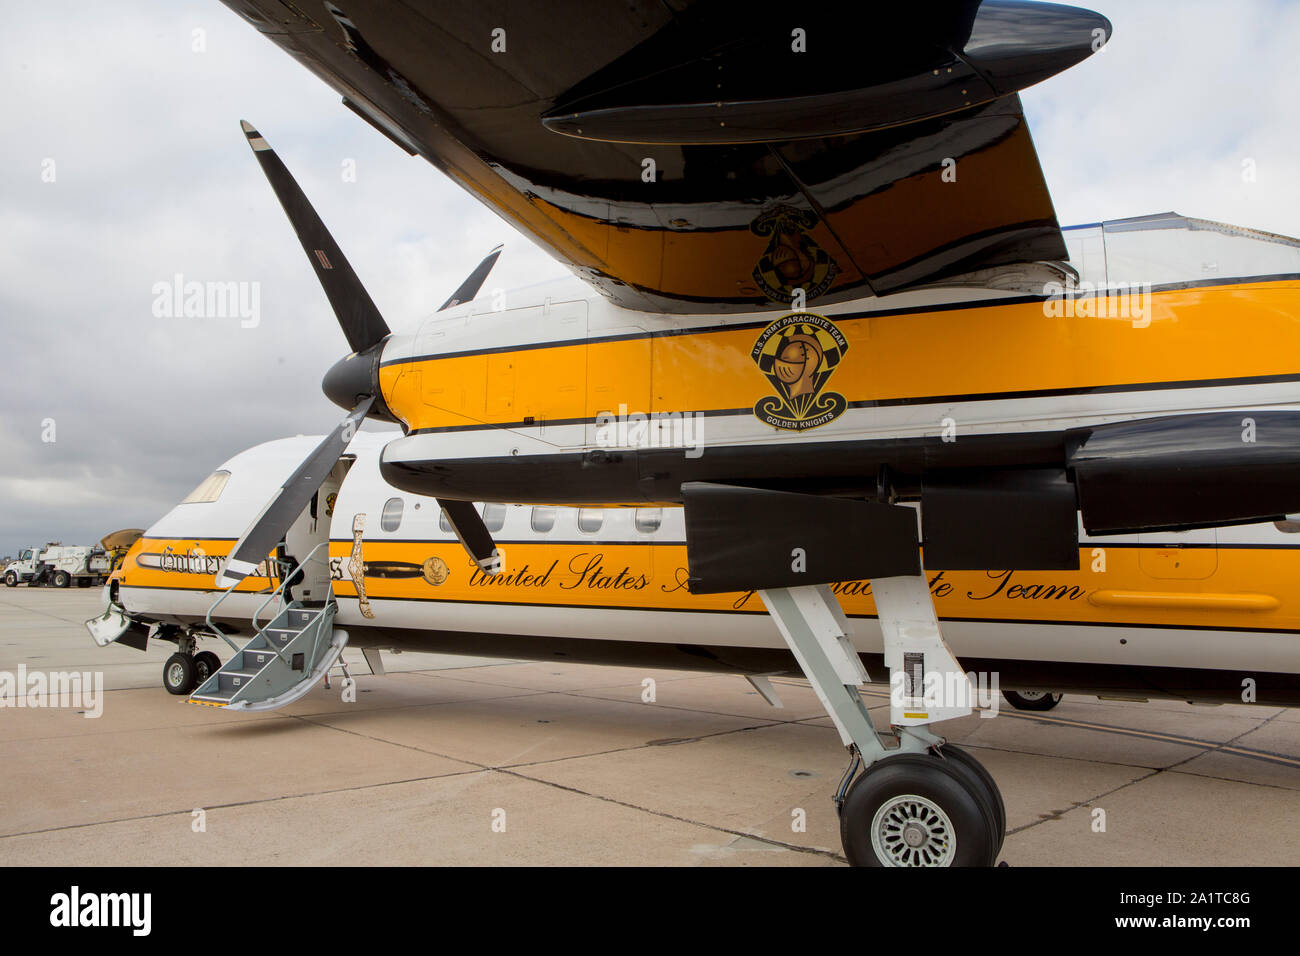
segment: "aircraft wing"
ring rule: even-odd
[[[1017,92],[1087,57],[1110,37],[1110,23],[1090,10],[1019,0],[943,0],[843,5],[659,0],[482,3],[478,0],[223,1],[342,94],[347,105],[406,150],[423,156],[619,304],[655,312],[741,311],[790,300],[796,288],[820,302],[892,292],[986,269],[1066,258],[1066,251]]]

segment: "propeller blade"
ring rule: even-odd
[[[477,294],[483,283],[495,264],[502,250],[500,243],[486,256],[445,303],[437,311],[442,311],[449,308],[472,300]]]
[[[227,588],[252,573],[277,545],[320,487],[341,456],[376,399],[368,395],[334,429],[293,472],[250,525],[233,547],[217,578],[218,587]]]
[[[463,547],[481,570],[488,575],[496,575],[501,569],[501,556],[481,516],[471,501],[437,499]]]
[[[241,126],[262,169],[287,215],[314,269],[353,352],[361,352],[377,343],[390,334],[390,329],[339,247],[287,168],[256,129],[244,120]]]

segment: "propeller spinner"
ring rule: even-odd
[[[384,344],[391,332],[367,291],[288,169],[257,130],[245,121],[240,124],[257,160],[284,209],[328,299],[352,351],[327,371],[321,386],[327,397],[350,412],[288,478],[237,541],[217,577],[217,586],[229,589],[249,574],[274,549],[340,459],[365,417],[396,421],[385,404],[378,385],[378,368]],[[460,542],[481,570],[491,575],[500,571],[500,557],[480,514],[470,501],[438,499]],[[501,245],[487,255],[438,311],[473,299],[500,255]]]

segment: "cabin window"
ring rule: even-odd
[[[387,500],[382,508],[380,523],[381,529],[386,532],[394,532],[398,530],[403,514],[403,500],[397,496]]]
[[[557,508],[545,506],[533,506],[531,520],[531,527],[534,532],[541,533],[549,533],[553,528],[556,521]]]
[[[489,533],[496,533],[503,528],[505,521],[507,506],[499,503],[491,503],[485,505],[482,512],[484,523]]]
[[[577,523],[579,531],[586,533],[596,533],[602,528],[604,517],[604,510],[595,508],[581,508],[578,512]]]
[[[636,531],[643,533],[653,533],[660,528],[662,521],[662,508],[636,508],[634,519]]]
[[[507,506],[503,504],[488,504],[484,506],[478,506],[478,510],[483,517],[486,528],[490,533],[498,532],[503,528],[505,521]],[[454,530],[445,509],[440,514],[439,525],[441,530],[445,533],[453,533]]]
[[[211,503],[217,501],[227,484],[231,473],[225,470],[217,470],[201,482],[181,503]]]

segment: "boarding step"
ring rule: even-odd
[[[295,601],[285,608],[190,696],[190,702],[239,710],[268,710],[278,708],[300,698],[325,675],[338,658],[348,639],[346,632],[332,627],[335,611],[334,604],[304,608]]]
[[[299,629],[311,623],[324,612],[324,608],[295,607],[291,605],[288,609],[287,626],[292,629]]]
[[[265,646],[277,649],[282,649],[301,633],[301,628],[286,628],[268,627],[261,636],[265,639]]]

